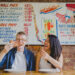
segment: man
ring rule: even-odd
[[[0,69],[9,69],[20,70],[24,71],[25,70],[30,71],[35,70],[35,63],[34,54],[30,51],[25,48],[25,47],[27,40],[27,39],[24,32],[18,32],[16,36],[16,41],[14,42],[12,42],[7,45],[5,45],[5,46],[1,53],[0,54]]]

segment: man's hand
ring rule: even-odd
[[[15,47],[14,44],[14,42],[10,43],[5,45],[3,50],[1,51],[0,56],[0,62],[1,62],[3,58],[6,54],[7,53],[14,47]]]
[[[17,45],[16,41],[10,41],[8,45],[7,43],[4,48],[4,50],[6,53],[10,51],[12,48],[16,47],[16,43]]]
[[[10,44],[6,44],[4,47],[5,52],[7,53],[8,52],[13,48],[14,44],[12,43],[8,43]]]

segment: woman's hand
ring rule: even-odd
[[[46,60],[48,60],[48,59],[50,56],[44,49],[42,46],[41,52],[41,56]]]

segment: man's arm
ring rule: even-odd
[[[1,62],[3,58],[13,47],[13,43],[10,43],[6,45],[5,44],[4,48],[0,54],[0,62]]]
[[[3,58],[6,54],[7,53],[6,49],[3,49],[0,54],[0,62],[1,62]]]
[[[4,65],[7,60],[7,53],[5,49],[4,48],[0,54],[0,69],[3,69],[4,67]]]
[[[8,43],[10,44],[5,45],[3,50],[1,51],[0,56],[0,69],[3,69],[3,67],[6,61],[7,61],[7,57],[8,53],[14,46],[14,44],[12,43]]]

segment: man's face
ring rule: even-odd
[[[27,41],[26,38],[26,36],[22,34],[23,35],[18,34],[16,37],[17,45],[18,47],[23,46],[25,46]]]

